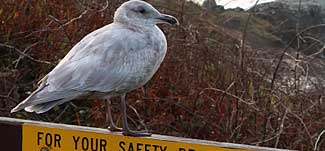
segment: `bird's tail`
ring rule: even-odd
[[[23,101],[17,105],[17,106],[10,111],[12,113],[17,112],[23,109],[28,106],[29,106],[28,103],[32,101],[30,100],[34,100],[33,98],[37,97],[35,95],[39,92],[43,90],[46,86],[44,85],[42,85],[29,96]]]
[[[11,110],[11,114],[12,113],[19,111],[23,109],[28,112],[36,112],[38,114],[43,113],[48,111],[57,105],[60,105],[73,99],[77,97],[78,96],[71,96],[67,97],[60,99],[53,100],[49,99],[49,101],[42,103],[36,104],[38,103],[30,103],[27,99],[19,104],[14,108]],[[34,101],[38,102],[43,102],[41,101],[45,99],[41,99],[37,100]]]
[[[72,91],[66,91],[62,92],[62,91],[53,92],[49,92],[46,87],[44,88],[40,88],[35,91],[27,98],[10,111],[12,112],[11,113],[19,111],[23,109],[24,109],[28,112],[35,112],[39,114],[47,111],[54,107],[54,106],[62,104],[70,100],[77,98],[81,94],[80,92]]]
[[[40,114],[48,111],[54,107],[58,105],[60,105],[64,103],[73,99],[74,98],[64,98],[64,99],[52,101],[50,102],[40,104],[29,106],[24,108],[25,111],[30,112],[36,112],[34,113]]]

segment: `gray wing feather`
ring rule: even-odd
[[[71,90],[82,91],[90,91],[109,92],[118,89],[122,82],[131,75],[136,70],[134,62],[137,61],[133,59],[141,58],[134,55],[144,55],[133,51],[146,49],[146,41],[139,39],[142,35],[130,34],[130,30],[123,28],[119,28],[115,26],[116,28],[106,28],[103,30],[96,31],[88,36],[87,36],[71,50],[71,54],[67,55],[59,66],[49,73],[47,82],[50,90],[59,91]]]

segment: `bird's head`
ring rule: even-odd
[[[170,15],[164,14],[161,13],[148,3],[140,0],[130,0],[130,1],[123,3],[116,11],[114,17],[114,22],[119,22],[125,24],[129,24],[143,26],[151,26],[155,25],[159,23],[165,23],[173,25],[174,24],[179,24],[178,20],[174,17]]]

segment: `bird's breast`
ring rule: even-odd
[[[157,28],[152,33],[145,35],[145,38],[144,38],[146,42],[144,48],[138,51],[136,51],[133,55],[134,59],[132,63],[132,68],[129,70],[132,70],[132,74],[130,74],[130,77],[125,81],[128,88],[127,89],[131,90],[142,86],[151,79],[154,74],[155,74],[163,60],[165,56],[167,48],[167,44],[165,36],[159,28]]]

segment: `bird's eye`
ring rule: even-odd
[[[146,11],[145,9],[140,9],[139,12],[143,14],[147,12]]]
[[[136,7],[138,8],[134,9],[134,11],[142,14],[146,13],[146,12],[145,8],[141,7]]]

